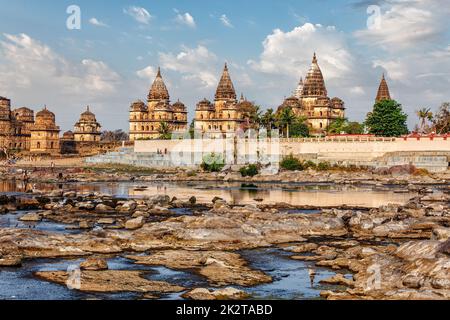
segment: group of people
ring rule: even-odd
[[[165,151],[158,149],[157,150],[157,154],[160,155],[167,155],[168,153],[168,149],[167,148],[163,150]]]

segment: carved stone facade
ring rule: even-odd
[[[86,111],[82,113],[79,120],[74,127],[74,131],[73,135],[76,142],[99,142],[101,137],[101,125],[97,122],[96,117],[90,110],[88,106]]]
[[[389,88],[384,74],[383,74],[378,91],[376,99],[376,103],[380,102],[384,100],[391,100],[391,98]]]
[[[186,132],[188,126],[186,106],[182,102],[178,101],[172,105],[170,103],[170,96],[159,69],[156,79],[153,83],[147,98],[147,106],[143,101],[139,100],[133,103],[130,108],[130,141],[150,139],[156,139],[160,137],[163,124],[166,124],[170,132]]]
[[[12,110],[11,109],[11,100],[0,96],[0,148],[5,148],[11,150],[21,151],[30,149],[31,129],[34,123],[34,112],[30,109],[24,107]]]
[[[50,112],[46,107],[44,109],[36,114],[36,119],[34,124],[31,130],[31,143],[30,152],[34,153],[49,154],[53,155],[60,153],[60,145],[59,136],[60,128],[56,126],[54,113]]]
[[[251,125],[250,115],[254,110],[254,105],[243,97],[238,101],[234,86],[229,73],[228,66],[225,64],[224,70],[216,91],[214,103],[212,103],[206,98],[198,103],[195,114],[195,131],[208,135],[212,137],[221,137],[229,133],[233,133],[240,129],[244,130]]]
[[[278,109],[278,112],[287,107],[292,108],[293,112],[298,116],[305,117],[310,128],[310,133],[316,135],[320,135],[324,134],[331,123],[336,119],[345,117],[345,109],[344,102],[338,98],[329,98],[322,72],[319,66],[316,54],[314,55],[311,67],[304,81],[301,80],[293,96],[286,99]]]

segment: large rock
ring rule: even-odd
[[[198,288],[190,291],[182,295],[183,298],[195,300],[240,300],[248,298],[249,296],[248,294],[241,290],[229,287],[229,288],[220,289],[216,290],[209,290],[205,288]]]
[[[21,217],[19,220],[25,222],[38,222],[42,220],[42,216],[40,214],[36,213],[28,213]]]
[[[103,204],[99,204],[95,207],[95,211],[100,212],[110,212],[114,211],[114,208],[111,207],[107,205],[102,203]]]
[[[145,222],[145,218],[142,216],[141,216],[134,219],[128,220],[125,225],[125,228],[129,230],[135,230],[140,228],[144,226]]]
[[[142,277],[144,273],[143,271],[111,270],[99,271],[94,271],[82,270],[79,275],[79,281],[75,278],[76,274],[72,274],[64,271],[38,272],[34,273],[38,278],[63,285],[71,284],[73,289],[86,292],[131,292],[146,293],[148,292],[163,293],[182,292],[184,288],[179,286],[173,285],[166,282],[148,280]]]
[[[108,270],[108,265],[106,261],[107,260],[101,259],[90,258],[80,264],[80,269],[83,270],[99,271],[104,270]]]

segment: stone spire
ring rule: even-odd
[[[168,90],[166,86],[162,77],[160,68],[158,68],[158,72],[155,81],[154,81],[149,93],[148,97],[148,101],[153,101],[170,100],[170,98]]]
[[[297,98],[298,99],[300,99],[302,96],[304,84],[303,82],[303,78],[301,78],[299,83],[297,87],[293,92],[293,96]]]
[[[384,100],[391,100],[391,98],[389,88],[385,78],[384,72],[382,78],[382,79],[379,87],[376,99],[376,103],[380,102]]]
[[[230,76],[229,73],[227,64],[225,64],[224,70],[220,81],[216,92],[215,99],[216,101],[221,100],[232,100],[236,101],[237,100],[237,96]]]
[[[311,67],[306,77],[303,88],[302,95],[308,97],[327,97],[327,91],[322,73],[317,61],[316,52],[314,55]]]

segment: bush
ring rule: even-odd
[[[328,162],[320,162],[317,166],[317,170],[322,171],[326,171],[331,169],[331,164]]]
[[[223,157],[219,154],[217,154],[213,153],[205,156],[204,155],[203,162],[200,167],[205,171],[210,172],[220,172],[224,167],[225,166]]]
[[[310,161],[308,161],[303,164],[305,169],[315,169],[313,170],[317,169],[317,167],[316,163],[313,163],[315,162],[308,160]]]
[[[241,172],[242,177],[252,177],[256,176],[259,172],[259,169],[257,165],[253,164],[249,165],[240,169],[240,174]]]
[[[291,155],[286,157],[282,160],[280,164],[281,168],[286,170],[293,171],[301,171],[305,169],[305,168],[303,164],[300,160],[296,158],[291,154]]]

